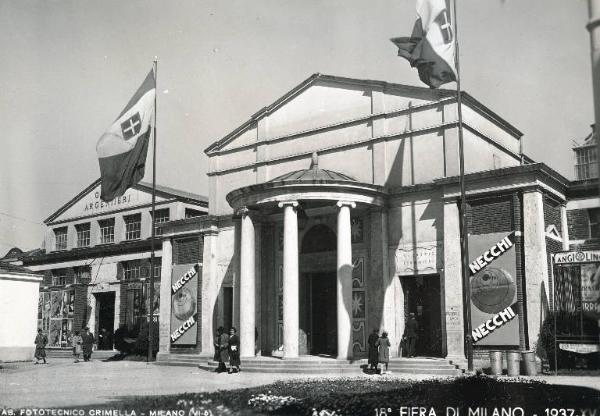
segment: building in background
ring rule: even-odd
[[[551,254],[568,248],[568,197],[577,193],[573,183],[542,163],[535,163],[522,153],[522,132],[467,93],[463,93],[467,213],[473,290],[466,306],[462,290],[460,252],[457,103],[455,93],[383,82],[315,74],[205,150],[209,160],[209,215],[193,224],[183,221],[177,226],[204,235],[201,269],[186,261],[162,283],[160,358],[167,360],[175,348],[211,358],[216,327],[233,325],[239,329],[242,357],[262,355],[292,358],[303,355],[327,355],[341,359],[366,357],[366,338],[373,328],[385,329],[390,335],[392,356],[399,355],[405,320],[414,312],[420,324],[417,355],[460,359],[464,357],[465,306],[470,308],[474,330],[510,306],[515,314],[475,343],[476,350],[503,349],[534,349],[540,338],[541,325],[549,309]],[[185,306],[187,320],[174,319],[174,304]],[[181,343],[182,336],[193,327],[196,332]],[[166,244],[175,253],[175,241],[170,237]]]
[[[23,267],[14,265],[3,260],[12,260],[22,253],[21,249],[16,248],[11,250],[0,262],[0,362],[13,361],[23,361],[33,359],[35,348],[34,342],[37,332],[36,310],[38,303],[40,284],[43,280],[41,273],[37,273]]]
[[[124,325],[133,333],[146,321],[150,306],[148,300],[148,279],[150,275],[150,255],[152,223],[151,200],[152,186],[142,182],[126,191],[124,195],[107,203],[100,200],[100,180],[97,180],[45,220],[46,228],[44,251],[21,257],[22,263],[33,270],[44,274],[40,290],[37,325],[48,335],[49,347],[68,347],[68,338],[72,332],[86,326],[95,334],[102,332],[112,335],[117,328]],[[157,319],[159,308],[159,290],[161,274],[161,249],[160,241],[164,222],[206,215],[208,209],[205,197],[161,186],[156,186],[156,255],[154,268],[156,295],[152,303],[153,316]],[[112,341],[105,341],[99,348],[112,349]]]

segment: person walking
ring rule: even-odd
[[[75,358],[75,363],[79,363],[79,358],[82,352],[82,348],[83,340],[80,334],[80,330],[76,330],[75,333],[71,339],[71,343],[73,350],[73,354]]]
[[[406,323],[404,337],[406,341],[407,357],[415,357],[415,351],[416,341],[418,337],[418,332],[419,326],[414,313],[412,311],[409,315],[409,319]]]
[[[230,328],[230,335],[228,343],[228,351],[229,355],[230,363],[229,373],[236,373],[240,372],[240,364],[241,366],[240,357],[240,341],[235,327]]]
[[[42,333],[42,329],[38,329],[38,333],[37,334],[34,342],[36,346],[34,356],[36,360],[35,364],[39,364],[40,359],[43,360],[43,364],[47,364],[46,359],[46,353],[45,348],[48,342],[47,336]]]
[[[85,326],[84,331],[85,331],[82,336],[82,348],[84,361],[90,361],[93,349],[93,345],[95,340],[93,334],[89,331],[89,327]]]
[[[376,328],[374,328],[372,333],[368,336],[368,370],[371,372],[376,372],[378,364],[378,351],[377,342],[379,338],[379,330]]]
[[[225,363],[229,361],[229,336],[223,327],[221,333],[218,339],[220,355],[219,356],[219,365],[222,370],[218,372],[228,371]]]
[[[382,336],[377,340],[376,344],[378,347],[378,363],[385,364],[385,370],[382,369],[381,374],[385,374],[388,373],[389,355],[389,351],[391,344],[388,338],[388,333],[385,331],[383,331]]]

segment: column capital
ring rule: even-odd
[[[258,211],[254,209],[252,209],[247,206],[243,206],[238,208],[234,211],[234,215],[235,217],[246,218],[244,217],[250,216],[253,218],[259,215]]]
[[[340,208],[344,206],[348,206],[351,208],[355,208],[357,203],[350,201],[341,200],[336,203],[336,206]]]
[[[278,203],[278,207],[280,208],[284,208],[286,206],[292,206],[293,208],[297,208],[299,205],[298,201],[291,200],[289,201],[283,201]]]

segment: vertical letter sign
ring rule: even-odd
[[[201,272],[201,267],[197,264],[191,264],[179,264],[173,265],[173,270],[171,280],[171,332],[170,336],[172,345],[196,345],[198,321],[197,301],[199,272]]]
[[[472,334],[474,345],[513,346],[519,345],[519,331],[517,314],[516,273],[516,257],[514,245],[515,240],[514,233],[491,233],[487,234],[469,236],[469,272],[471,280],[470,306],[471,310]]]

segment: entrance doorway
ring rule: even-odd
[[[306,354],[319,355],[336,355],[337,351],[337,321],[336,286],[336,274],[331,272],[304,273],[304,287],[305,301],[301,309],[301,314],[304,319],[301,319],[301,328],[306,334],[307,345],[304,349]]]
[[[96,330],[98,338],[98,350],[113,350],[113,344],[114,323],[115,309],[115,292],[105,292],[94,294],[96,301],[97,321]]]
[[[419,325],[418,337],[416,343],[415,350],[417,356],[436,357],[442,357],[441,300],[439,275],[425,275],[427,276],[402,277],[402,285],[404,290],[405,310],[405,320],[408,320],[410,313],[414,313]]]

